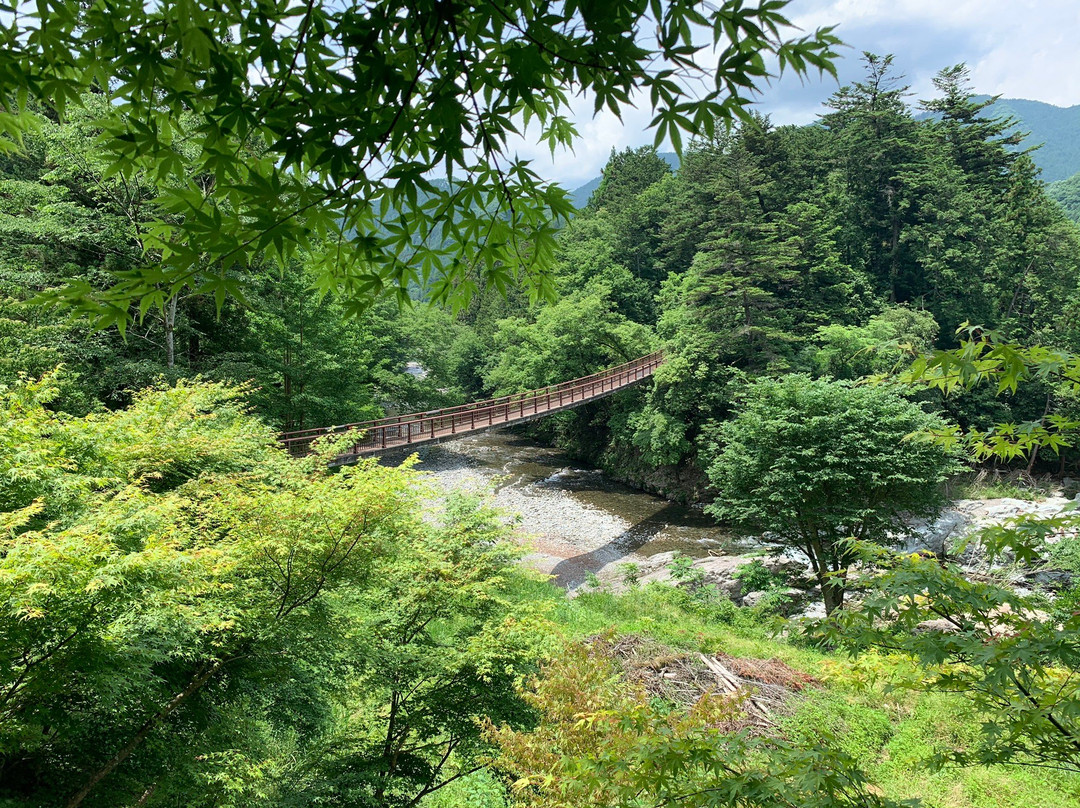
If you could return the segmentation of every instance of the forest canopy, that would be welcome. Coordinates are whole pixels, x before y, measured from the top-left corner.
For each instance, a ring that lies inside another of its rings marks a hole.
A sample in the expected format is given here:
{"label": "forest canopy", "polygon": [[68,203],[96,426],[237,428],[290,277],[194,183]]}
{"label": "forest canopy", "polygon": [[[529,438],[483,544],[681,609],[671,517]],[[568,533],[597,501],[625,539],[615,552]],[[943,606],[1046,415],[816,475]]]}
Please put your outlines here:
{"label": "forest canopy", "polygon": [[[572,146],[579,135],[568,115],[570,96],[584,94],[613,113],[647,98],[658,143],[668,138],[678,151],[685,136],[710,134],[747,115],[745,108],[774,63],[782,73],[831,72],[837,41],[828,28],[800,36],[784,16],[785,2],[705,4],[688,0],[606,3],[500,0],[482,5],[400,2],[215,4],[211,3],[53,4],[16,10],[0,19],[0,149],[13,154],[45,119],[63,119],[76,108],[90,109],[105,177],[153,184],[154,212],[141,236],[143,260],[112,275],[105,286],[75,277],[48,296],[90,315],[96,324],[126,326],[130,306],[164,308],[181,293],[214,294],[219,309],[227,296],[241,295],[248,266],[307,253],[316,289],[339,295],[347,312],[360,312],[385,292],[405,298],[410,287],[423,286],[432,299],[461,306],[482,286],[522,285],[535,294],[549,294],[554,235],[574,210],[565,191],[543,179],[513,153],[512,140],[523,132],[555,147]],[[105,98],[105,107],[88,102],[88,94]]]}

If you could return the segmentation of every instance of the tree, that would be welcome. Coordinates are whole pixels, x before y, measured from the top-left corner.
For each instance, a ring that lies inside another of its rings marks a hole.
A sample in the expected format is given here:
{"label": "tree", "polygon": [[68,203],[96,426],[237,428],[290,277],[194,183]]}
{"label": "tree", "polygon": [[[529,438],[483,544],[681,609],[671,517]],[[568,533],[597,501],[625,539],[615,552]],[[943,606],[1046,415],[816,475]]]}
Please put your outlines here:
{"label": "tree", "polygon": [[1017,121],[1013,118],[989,117],[982,113],[993,106],[1000,96],[994,96],[977,102],[971,88],[970,69],[962,63],[941,70],[933,80],[934,87],[940,94],[939,98],[921,101],[922,108],[938,117],[937,134],[946,142],[956,164],[972,181],[987,186],[996,186],[1001,189],[1011,167],[1021,155],[1014,148],[1022,143],[1025,134],[1016,130]]}
{"label": "tree", "polygon": [[594,210],[609,207],[617,207],[626,204],[639,194],[671,173],[671,168],[665,159],[658,155],[655,147],[643,147],[636,149],[628,148],[618,153],[613,149],[603,172],[601,183],[589,199],[588,208]]}
{"label": "tree", "polygon": [[[566,112],[571,93],[591,93],[596,108],[618,112],[646,93],[658,144],[668,139],[679,152],[684,133],[706,133],[745,116],[753,92],[767,77],[771,57],[783,72],[833,71],[835,38],[827,28],[793,39],[782,1],[711,4],[682,0],[603,4],[505,0],[477,6],[433,0],[338,4],[314,0],[305,4],[134,3],[121,8],[67,3],[5,15],[0,27],[0,149],[12,152],[45,116],[62,116],[89,91],[105,96],[110,111],[101,117],[101,152],[111,176],[128,177],[140,171],[156,179],[164,217],[155,221],[145,247],[160,251],[161,262],[122,274],[107,292],[74,286],[52,298],[74,304],[103,324],[125,322],[132,300],[159,306],[185,288],[222,295],[238,292],[230,271],[259,263],[265,256],[287,261],[300,248],[316,251],[319,289],[341,294],[349,308],[359,311],[385,290],[404,297],[410,285],[424,286],[434,300],[462,303],[472,294],[471,271],[498,288],[516,280],[543,294],[559,222],[573,209],[566,192],[541,180],[524,159],[511,156],[513,137],[523,130],[554,146],[572,144],[578,135]],[[180,150],[190,151],[192,171],[181,167]],[[200,283],[194,279],[209,266],[215,268]],[[446,182],[432,182],[432,172],[442,172]]]}
{"label": "tree", "polygon": [[[38,378],[62,362],[70,371],[57,378],[64,390],[49,405],[80,415],[96,406],[121,407],[130,402],[132,391],[169,379],[198,375],[238,383],[254,381],[257,388],[249,399],[263,417],[284,429],[349,422],[382,416],[385,405],[412,410],[447,404],[445,374],[433,360],[444,340],[429,329],[413,328],[420,320],[415,311],[403,312],[391,301],[384,299],[360,316],[348,318],[340,301],[311,290],[314,273],[302,253],[281,267],[255,266],[246,268],[244,301],[227,300],[219,312],[211,296],[185,293],[172,297],[162,313],[149,309],[122,339],[113,331],[94,331],[60,313],[32,304],[34,296],[68,283],[83,283],[101,291],[110,285],[113,272],[136,267],[147,254],[139,247],[155,216],[155,184],[147,177],[106,177],[90,114],[103,104],[100,96],[86,101],[88,109],[73,109],[64,122],[44,121],[37,133],[25,139],[26,153],[0,160],[0,334],[0,383],[14,383],[22,376]],[[401,371],[406,361],[421,358],[433,378],[417,384]],[[448,313],[431,309],[427,319],[449,321]]]}
{"label": "tree", "polygon": [[838,220],[844,224],[840,244],[844,258],[850,265],[861,265],[890,303],[908,301],[910,261],[901,238],[905,228],[906,189],[899,175],[918,157],[915,141],[917,125],[906,105],[907,87],[900,84],[904,77],[895,75],[892,55],[863,54],[867,69],[866,80],[840,89],[826,104],[834,111],[822,116],[822,123],[837,136],[833,140],[835,166],[844,191],[830,203],[837,208]]}
{"label": "tree", "polygon": [[928,351],[932,349],[939,332],[938,325],[930,313],[902,306],[888,307],[881,313],[871,317],[864,326],[827,325],[819,328],[811,345],[804,349],[802,358],[816,375],[855,381],[861,377],[890,373],[903,366],[911,350]]}
{"label": "tree", "polygon": [[719,495],[706,511],[757,533],[777,546],[798,548],[808,557],[822,590],[826,611],[830,614],[843,604],[848,569],[857,558],[846,542],[850,537],[886,545],[903,526],[905,517],[931,514],[942,500],[940,484],[955,467],[948,454],[935,444],[910,439],[913,433],[937,427],[940,422],[890,389],[791,375],[778,381],[762,380],[748,387],[742,407],[734,418],[716,428],[708,476]]}
{"label": "tree", "polygon": [[[565,298],[557,303],[541,306],[528,317],[509,318],[499,321],[499,327],[493,336],[493,357],[487,362],[484,380],[488,389],[500,395],[529,390],[581,377],[644,355],[652,349],[652,336],[649,329],[628,319],[616,311],[609,298],[594,287]],[[608,429],[607,421],[614,404],[612,398],[554,415],[540,421],[535,428],[547,439],[557,438],[559,443],[577,453],[595,457],[603,445]]]}
{"label": "tree", "polygon": [[494,337],[498,358],[485,375],[486,382],[491,390],[500,395],[534,389],[590,374],[612,365],[628,362],[648,352],[650,347],[650,333],[645,327],[630,321],[613,310],[610,302],[600,295],[594,293],[577,295],[538,309],[531,318],[508,318],[501,321]]}
{"label": "tree", "polygon": [[134,805],[241,806],[324,805],[326,795],[348,794],[353,804],[410,805],[475,766],[486,750],[477,720],[487,714],[519,727],[530,718],[513,687],[531,669],[544,631],[537,608],[512,597],[523,576],[497,516],[474,497],[441,506],[409,466],[383,467],[373,460],[335,471],[327,467],[330,453],[297,462],[275,445],[274,432],[246,412],[242,391],[222,384],[184,383],[142,391],[129,409],[75,418],[46,409],[57,385],[50,377],[0,390],[0,803],[27,808]]}
{"label": "tree", "polygon": [[[865,564],[857,585],[865,592],[861,606],[835,615],[812,633],[857,653],[873,647],[914,660],[918,674],[907,686],[962,694],[980,714],[981,742],[940,755],[938,764],[1026,765],[1080,772],[1080,613],[1067,606],[1047,615],[1043,598],[1016,591],[997,576],[995,560],[1045,567],[1062,547],[1068,547],[1078,521],[1074,512],[1048,518],[1022,517],[984,530],[969,539],[984,546],[991,578],[967,576],[957,565],[914,555],[897,555],[879,547],[852,545]],[[1050,380],[1075,393],[1080,387],[1080,357],[1041,346],[1022,347],[999,340],[995,334],[966,328],[959,348],[920,356],[902,376],[910,384],[955,395],[988,383],[1002,395],[1036,379]],[[1080,422],[1066,413],[1050,411],[1037,422],[998,425],[990,430],[938,429],[928,435],[947,448],[962,442],[973,460],[1033,459],[1040,449],[1057,453],[1074,442]]]}

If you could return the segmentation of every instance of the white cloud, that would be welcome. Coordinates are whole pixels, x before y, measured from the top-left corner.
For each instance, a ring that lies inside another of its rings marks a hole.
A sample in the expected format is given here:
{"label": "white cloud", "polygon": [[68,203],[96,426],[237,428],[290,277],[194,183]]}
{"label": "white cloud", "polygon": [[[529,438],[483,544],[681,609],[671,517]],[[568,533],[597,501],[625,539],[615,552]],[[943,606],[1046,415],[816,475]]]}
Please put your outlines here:
{"label": "white cloud", "polygon": [[[1075,40],[1080,31],[1080,3],[1071,0],[865,0],[791,0],[792,22],[807,30],[824,25],[839,24],[837,34],[860,49],[873,49],[874,39],[886,40],[894,29],[922,29],[939,39],[953,34],[958,45],[955,57],[939,64],[909,65],[909,74],[917,90],[930,85],[928,80],[938,69],[959,61],[967,61],[978,92],[1039,100],[1061,106],[1080,104],[1080,53]],[[897,61],[904,63],[905,50],[896,49]],[[921,44],[914,36],[910,44],[914,50]]]}
{"label": "white cloud", "polygon": [[[932,78],[940,69],[963,61],[970,66],[975,92],[1044,101],[1060,106],[1080,105],[1080,49],[1075,45],[1080,32],[1080,0],[791,0],[787,12],[793,23],[806,31],[836,24],[837,34],[848,44],[840,68],[842,83],[860,79],[864,73],[858,59],[862,51],[895,54],[897,71],[905,75],[915,100],[932,95]],[[611,150],[652,143],[652,137],[645,131],[651,116],[647,109],[627,110],[621,123],[608,111],[592,119],[591,103],[583,100],[575,106],[574,118],[582,136],[574,153],[557,154],[553,161],[545,145],[535,145],[535,137],[524,139],[517,148],[522,156],[534,159],[534,170],[572,189],[599,174]],[[758,106],[778,123],[806,123],[812,121],[837,84],[829,77],[804,81],[788,76],[765,90]]]}
{"label": "white cloud", "polygon": [[593,117],[593,101],[589,99],[576,99],[568,116],[575,121],[580,137],[575,144],[573,151],[557,149],[553,158],[547,143],[537,143],[538,129],[532,127],[511,149],[521,157],[532,161],[532,168],[543,177],[559,181],[566,189],[573,190],[597,176],[607,161],[612,148],[619,150],[652,142],[652,136],[646,131],[652,115],[645,104],[624,109],[621,121],[607,108]]}

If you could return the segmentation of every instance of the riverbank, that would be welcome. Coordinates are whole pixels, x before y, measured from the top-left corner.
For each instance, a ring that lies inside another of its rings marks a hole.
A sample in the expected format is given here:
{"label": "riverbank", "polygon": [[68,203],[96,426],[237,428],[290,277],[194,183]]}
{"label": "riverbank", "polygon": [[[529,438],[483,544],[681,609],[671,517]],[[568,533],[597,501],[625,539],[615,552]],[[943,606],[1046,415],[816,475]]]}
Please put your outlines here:
{"label": "riverbank", "polygon": [[574,592],[594,575],[608,580],[618,577],[620,564],[647,564],[650,557],[677,552],[700,559],[711,554],[734,555],[748,551],[750,544],[733,539],[697,508],[674,503],[613,481],[600,470],[581,467],[559,449],[542,446],[506,431],[493,431],[422,449],[420,469],[429,473],[437,485],[445,490],[460,489],[494,492],[494,505],[517,517],[517,535],[532,551],[524,561],[539,571],[553,575],[557,584]]}
{"label": "riverbank", "polygon": [[[559,586],[575,593],[595,576],[606,585],[619,590],[626,575],[627,565],[634,565],[638,578],[650,580],[668,577],[666,567],[675,553],[693,558],[708,580],[738,599],[740,589],[731,576],[748,554],[763,549],[753,538],[735,538],[693,506],[677,504],[616,482],[600,470],[582,467],[563,452],[507,431],[492,431],[421,449],[421,466],[442,490],[494,491],[494,504],[514,518],[518,539],[531,550],[524,563],[551,576]],[[1037,501],[1003,498],[956,500],[937,519],[914,523],[907,549],[928,549],[940,556],[954,555],[966,536],[977,529],[1023,515],[1054,516],[1073,502],[1059,495]],[[959,560],[974,572],[981,564],[976,545],[970,545]]]}

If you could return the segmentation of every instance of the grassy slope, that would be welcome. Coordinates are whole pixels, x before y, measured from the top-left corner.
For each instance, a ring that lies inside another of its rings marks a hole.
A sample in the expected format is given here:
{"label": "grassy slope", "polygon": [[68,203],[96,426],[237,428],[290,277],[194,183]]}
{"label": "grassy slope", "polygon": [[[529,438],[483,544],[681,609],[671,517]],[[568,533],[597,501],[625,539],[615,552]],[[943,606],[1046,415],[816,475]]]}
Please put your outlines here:
{"label": "grassy slope", "polygon": [[[851,753],[858,757],[885,794],[896,799],[919,799],[925,808],[995,808],[1002,805],[1029,808],[1080,808],[1080,776],[1023,767],[952,769],[932,772],[928,764],[935,752],[948,746],[972,743],[978,731],[978,719],[965,713],[963,701],[957,697],[901,691],[890,695],[872,681],[875,674],[888,677],[889,662],[877,659],[856,667],[847,660],[769,636],[763,629],[769,618],[725,604],[701,606],[690,601],[682,591],[658,585],[619,595],[606,592],[587,593],[571,600],[549,585],[537,583],[521,596],[550,602],[553,617],[569,638],[581,638],[613,628],[619,633],[638,633],[679,649],[778,659],[827,681],[826,687],[809,689],[793,715],[782,722],[787,734],[817,744],[824,727]],[[500,785],[486,772],[425,801],[425,808],[454,808],[467,805],[477,808],[502,808],[506,804]]]}
{"label": "grassy slope", "polygon": [[965,713],[962,699],[935,694],[900,693],[886,699],[879,688],[858,686],[855,675],[843,675],[848,661],[766,636],[747,611],[741,610],[731,625],[719,622],[705,610],[684,607],[670,591],[640,590],[621,596],[602,593],[584,595],[560,606],[559,613],[572,636],[586,636],[613,625],[621,632],[643,633],[677,648],[783,660],[791,666],[829,680],[828,687],[810,690],[794,716],[785,723],[786,732],[814,743],[822,727],[828,727],[846,750],[859,758],[886,795],[898,799],[919,798],[927,808],[988,808],[1008,805],[1029,808],[1063,808],[1080,805],[1080,777],[1021,767],[1000,767],[931,772],[927,764],[936,751],[948,744],[964,745],[973,741],[978,731],[978,719]]}

